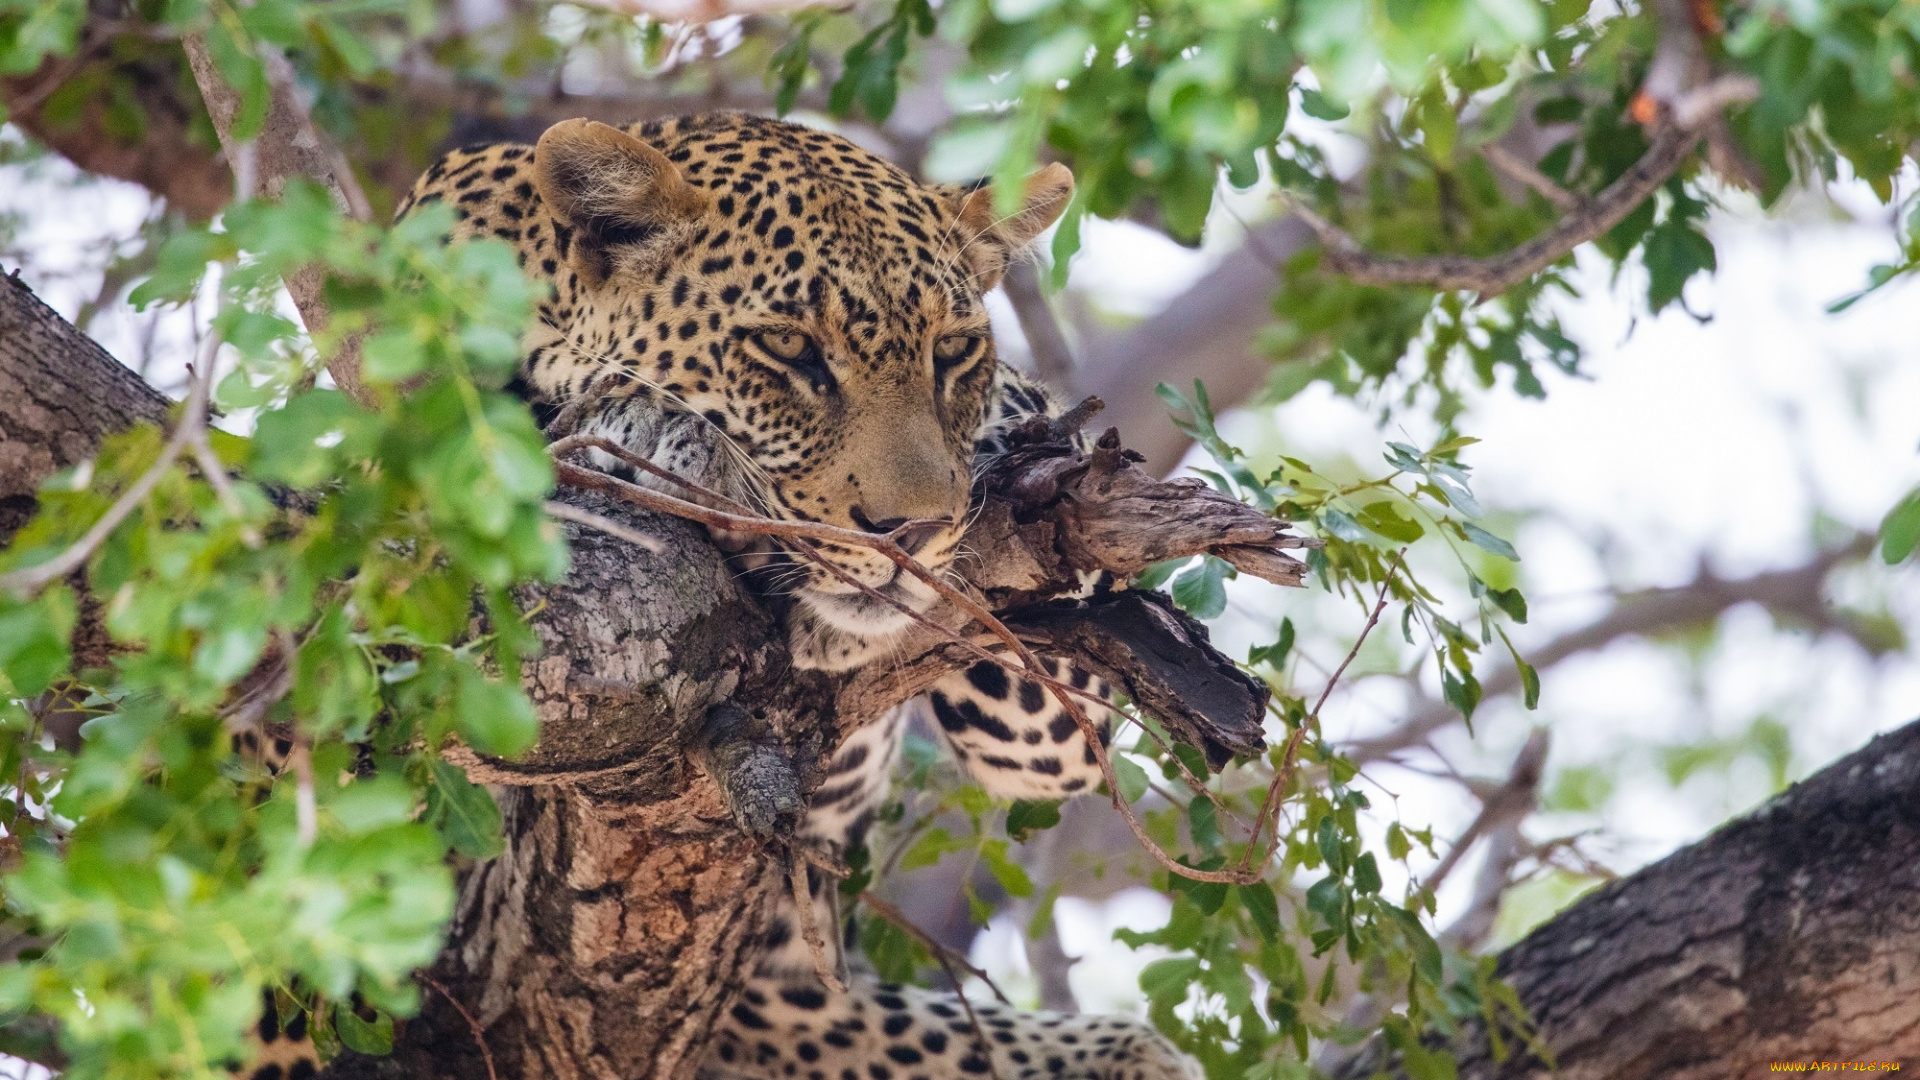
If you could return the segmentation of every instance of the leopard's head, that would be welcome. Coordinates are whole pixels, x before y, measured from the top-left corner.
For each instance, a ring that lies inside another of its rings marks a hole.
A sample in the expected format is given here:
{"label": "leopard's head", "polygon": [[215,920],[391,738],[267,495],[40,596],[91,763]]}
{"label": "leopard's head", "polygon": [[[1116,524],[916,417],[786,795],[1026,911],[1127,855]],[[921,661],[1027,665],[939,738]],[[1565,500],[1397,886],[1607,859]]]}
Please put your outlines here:
{"label": "leopard's head", "polygon": [[[983,299],[1014,256],[1063,212],[1073,191],[1069,171],[1053,164],[1029,179],[1015,212],[1001,217],[987,188],[923,185],[883,159],[834,134],[747,116],[715,115],[621,129],[583,120],[559,123],[541,137],[531,163],[533,182],[557,229],[556,298],[544,312],[552,347],[531,357],[537,383],[541,365],[590,354],[597,393],[655,395],[673,409],[701,418],[737,452],[741,482],[773,517],[895,535],[919,561],[938,572],[951,565],[967,519],[973,446],[988,409],[997,364]],[[833,570],[800,560],[794,569],[802,602],[827,626],[864,635],[887,634],[910,617],[862,590],[862,585],[919,611],[933,603],[932,590],[871,549],[828,542],[817,545]]]}

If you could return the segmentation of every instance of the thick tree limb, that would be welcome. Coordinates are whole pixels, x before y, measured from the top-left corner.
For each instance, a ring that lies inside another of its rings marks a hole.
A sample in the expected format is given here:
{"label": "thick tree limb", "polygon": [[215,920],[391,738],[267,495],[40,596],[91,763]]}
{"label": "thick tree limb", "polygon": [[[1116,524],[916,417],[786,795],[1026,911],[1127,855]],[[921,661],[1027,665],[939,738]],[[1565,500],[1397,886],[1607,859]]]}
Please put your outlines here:
{"label": "thick tree limb", "polygon": [[168,400],[66,323],[16,277],[0,275],[0,542],[10,538],[34,513],[39,485],[55,472],[91,457],[104,437],[143,422],[164,420]]}
{"label": "thick tree limb", "polygon": [[[1532,1014],[1558,1068],[1522,1051],[1496,1063],[1483,1030],[1469,1029],[1455,1045],[1463,1079],[1555,1077],[1564,1080],[1692,1080],[1765,1074],[1776,1061],[1914,1061],[1920,1048],[1920,723],[1875,740],[1703,841],[1585,898],[1502,954],[1500,968]],[[1384,1065],[1377,1046],[1338,1075],[1364,1077]]]}

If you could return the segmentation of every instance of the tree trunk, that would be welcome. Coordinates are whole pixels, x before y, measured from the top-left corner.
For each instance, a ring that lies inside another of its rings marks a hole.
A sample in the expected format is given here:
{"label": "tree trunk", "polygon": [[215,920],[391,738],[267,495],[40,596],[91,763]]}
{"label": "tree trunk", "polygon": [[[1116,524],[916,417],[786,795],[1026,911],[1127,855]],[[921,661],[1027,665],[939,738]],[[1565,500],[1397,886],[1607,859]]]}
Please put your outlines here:
{"label": "tree trunk", "polygon": [[[923,629],[901,641],[895,662],[836,677],[793,668],[783,622],[768,612],[697,526],[636,512],[603,495],[570,490],[563,497],[657,540],[659,552],[570,525],[571,568],[565,582],[519,596],[544,647],[523,678],[542,721],[540,744],[511,763],[456,749],[448,755],[494,789],[504,813],[506,854],[461,870],[459,903],[441,957],[421,981],[428,988],[421,1016],[400,1026],[391,1056],[337,1058],[328,1076],[684,1080],[698,1068],[708,1029],[739,979],[765,900],[787,880],[786,835],[840,737],[976,660],[966,642],[995,648],[994,638],[949,611],[929,613],[960,632]],[[1296,583],[1305,568],[1279,549],[1300,545],[1279,523],[1194,483],[1164,484],[1139,471],[1109,434],[1090,458],[1042,422],[1023,449],[984,477],[995,498],[968,535],[991,579],[973,583],[1006,623],[1026,644],[1080,660],[1159,714],[1173,732],[1216,758],[1258,747],[1266,689],[1213,652],[1200,625],[1138,593],[1123,593],[1084,605],[1032,603],[1083,568],[1127,573],[1160,558],[1211,551],[1271,580]],[[0,289],[0,378],[21,388],[7,402],[1,461],[16,463],[10,489],[28,494],[49,472],[91,451],[106,431],[160,414],[158,396],[22,288]],[[1067,562],[1069,550],[1100,561],[1081,567]]]}
{"label": "tree trunk", "polygon": [[[1920,722],[1871,742],[1710,837],[1582,899],[1501,955],[1500,968],[1532,1015],[1558,1071],[1506,1038],[1507,1060],[1495,1061],[1483,1029],[1470,1029],[1455,1046],[1463,1079],[1500,1080],[1553,1076],[1560,1080],[1693,1080],[1766,1074],[1775,1062],[1920,1062]],[[1377,1051],[1358,1057],[1341,1076],[1373,1076],[1383,1060]]]}

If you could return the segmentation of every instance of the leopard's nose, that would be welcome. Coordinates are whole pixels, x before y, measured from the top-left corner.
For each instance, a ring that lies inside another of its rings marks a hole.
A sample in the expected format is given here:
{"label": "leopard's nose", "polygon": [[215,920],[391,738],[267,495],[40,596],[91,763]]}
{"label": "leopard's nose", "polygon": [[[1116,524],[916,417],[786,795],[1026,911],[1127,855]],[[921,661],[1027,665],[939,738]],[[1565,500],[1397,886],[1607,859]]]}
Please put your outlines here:
{"label": "leopard's nose", "polygon": [[894,540],[910,554],[914,554],[952,525],[950,521],[935,519],[923,519],[909,523],[909,519],[897,517],[872,522],[862,507],[856,507],[850,512],[854,522],[864,531],[877,534],[891,534],[900,529]]}

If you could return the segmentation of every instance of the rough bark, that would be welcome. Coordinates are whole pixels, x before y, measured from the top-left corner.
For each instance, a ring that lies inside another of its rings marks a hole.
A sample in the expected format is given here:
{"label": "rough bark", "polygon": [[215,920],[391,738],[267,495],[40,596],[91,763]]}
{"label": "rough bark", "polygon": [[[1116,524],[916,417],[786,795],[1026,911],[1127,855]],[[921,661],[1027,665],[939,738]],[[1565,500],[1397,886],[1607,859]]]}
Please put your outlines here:
{"label": "rough bark", "polygon": [[[1501,955],[1500,967],[1535,1019],[1558,1072],[1529,1052],[1495,1061],[1483,1031],[1471,1029],[1456,1046],[1462,1078],[1497,1080],[1554,1076],[1561,1080],[1692,1080],[1765,1074],[1774,1062],[1903,1062],[1920,1061],[1920,722],[1870,743],[1708,838],[1583,899]],[[1339,1075],[1366,1077],[1380,1067],[1380,1056],[1368,1053]]]}
{"label": "rough bark", "polygon": [[[659,555],[594,532],[570,526],[574,569],[559,587],[525,593],[545,648],[525,679],[543,723],[541,745],[516,763],[465,758],[475,778],[493,779],[505,820],[507,855],[465,870],[447,947],[429,976],[476,1019],[500,1077],[685,1077],[697,1066],[704,1034],[724,1002],[761,906],[784,879],[778,853],[734,825],[729,797],[692,759],[715,703],[741,702],[780,734],[805,783],[834,733],[832,680],[791,670],[777,624],[743,588],[705,536],[687,523],[636,516],[601,496],[581,496],[582,504],[664,540]],[[473,1031],[447,997],[432,993],[420,1017],[405,1023],[395,1054],[383,1059],[348,1057],[328,1072],[341,1077],[471,1077],[487,1075]]]}
{"label": "rough bark", "polygon": [[[520,595],[544,649],[524,678],[543,723],[540,745],[516,762],[457,755],[475,778],[495,785],[506,819],[507,854],[461,871],[459,903],[444,953],[427,974],[423,1015],[401,1026],[393,1055],[377,1059],[345,1055],[328,1075],[348,1077],[533,1077],[679,1080],[694,1073],[711,1022],[735,984],[764,902],[786,877],[784,845],[772,827],[813,787],[827,752],[849,731],[976,660],[966,641],[997,650],[997,638],[948,610],[934,615],[959,630],[959,641],[929,629],[903,643],[898,664],[835,677],[793,669],[783,628],[694,525],[635,512],[601,494],[569,492],[563,497],[661,542],[657,552],[571,524],[572,568],[564,583]],[[1147,478],[1115,447],[1089,460],[1068,445],[1064,430],[1036,424],[995,483],[1019,496],[1004,500],[972,544],[997,571],[983,594],[1026,603],[1051,584],[1072,579],[1075,521],[1096,533],[1143,497],[1194,501],[1194,514],[1169,516],[1170,528],[1204,515],[1222,526],[1214,536],[1188,529],[1149,546],[1155,551],[1262,548],[1268,572],[1298,577],[1280,526],[1241,506]],[[1137,596],[1104,601],[1134,612],[1105,629],[1080,605],[1028,605],[1006,620],[1023,641],[1061,651],[1085,642],[1098,669],[1143,701],[1163,701],[1167,727],[1219,755],[1258,747],[1265,688],[1214,656],[1201,626]],[[20,289],[0,294],[1,326],[33,330],[0,338],[0,378],[64,387],[106,385],[132,376]],[[21,466],[33,479],[94,445],[102,430],[148,414],[129,406],[119,412],[46,412],[12,459],[28,460],[32,445],[57,446],[40,467]],[[1044,481],[1019,475],[1027,467],[1045,467]]]}
{"label": "rough bark", "polygon": [[53,473],[92,456],[104,436],[165,415],[167,399],[73,328],[43,303],[15,276],[0,278],[0,542],[8,538],[33,515],[39,484]]}

